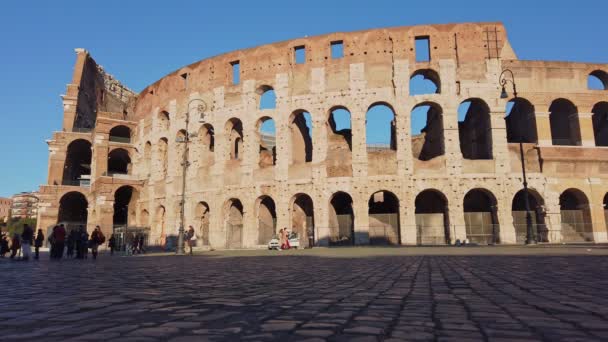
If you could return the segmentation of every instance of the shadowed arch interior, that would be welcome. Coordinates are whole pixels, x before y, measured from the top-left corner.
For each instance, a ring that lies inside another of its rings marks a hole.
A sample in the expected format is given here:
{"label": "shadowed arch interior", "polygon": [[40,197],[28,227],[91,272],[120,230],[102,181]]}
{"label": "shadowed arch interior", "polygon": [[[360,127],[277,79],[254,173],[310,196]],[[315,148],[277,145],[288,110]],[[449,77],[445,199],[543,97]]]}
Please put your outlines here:
{"label": "shadowed arch interior", "polygon": [[549,109],[550,115],[549,114],[552,140],[552,145],[581,146],[581,136],[578,115],[578,110],[572,102],[566,99],[558,99],[553,101]]}
{"label": "shadowed arch interior", "polygon": [[[544,201],[541,195],[536,191],[532,189],[528,189],[528,194],[529,207],[534,231],[538,242],[549,242],[548,230],[545,224],[545,218]],[[516,242],[521,244],[525,243],[527,235],[526,209],[525,202],[525,191],[522,189],[515,194],[512,203],[512,214],[516,235]]]}
{"label": "shadowed arch interior", "polygon": [[593,106],[592,113],[592,121],[594,133],[595,145],[598,146],[608,146],[608,102],[600,102]]}
{"label": "shadowed arch interior", "polygon": [[312,241],[313,245],[315,240],[314,221],[314,210],[312,198],[306,194],[299,194],[294,197],[291,213],[291,229],[297,233],[300,238],[300,245],[303,247],[312,247],[310,244]]}
{"label": "shadowed arch interior", "polygon": [[109,133],[109,139],[110,141],[126,143],[130,143],[131,141],[131,131],[129,127],[123,125],[119,125],[112,128]]}
{"label": "shadowed arch interior", "polygon": [[353,201],[350,195],[344,192],[338,192],[333,195],[330,201],[329,206],[329,244],[334,246],[345,245],[353,245],[355,241],[354,236],[354,220]]}
{"label": "shadowed arch interior", "polygon": [[482,99],[470,99],[463,102],[458,109],[459,119],[458,125],[459,129],[460,148],[464,159],[481,160],[488,160],[493,158],[491,124],[490,111],[488,106]]}
{"label": "shadowed arch interior", "polygon": [[473,243],[486,244],[498,243],[499,233],[497,210],[497,203],[493,194],[487,190],[483,189],[473,189],[466,194],[463,201],[465,224],[467,239]]}
{"label": "shadowed arch interior", "polygon": [[276,222],[277,224],[276,208],[274,200],[269,196],[264,196],[257,199],[258,205],[258,244],[263,245],[267,244],[271,239],[276,232]]}
{"label": "shadowed arch interior", "polygon": [[298,164],[312,162],[313,154],[312,129],[312,117],[307,111],[301,110],[293,113],[290,118],[291,155],[292,164]]}
{"label": "shadowed arch interior", "polygon": [[69,192],[62,196],[59,202],[58,223],[63,223],[67,225],[86,225],[88,216],[88,202],[85,196],[79,192]]}
{"label": "shadowed arch interior", "polygon": [[243,206],[240,200],[236,199],[230,199],[226,204],[225,211],[226,233],[226,248],[243,248],[243,214],[244,216]]}
{"label": "shadowed arch interior", "polygon": [[119,174],[129,174],[131,167],[131,159],[128,152],[124,149],[118,148],[111,151],[108,155],[108,175]]}
{"label": "shadowed arch interior", "polygon": [[90,176],[91,172],[91,163],[92,155],[91,144],[88,140],[78,139],[70,143],[67,148],[66,156],[63,173],[63,185],[78,185],[83,176]]}
{"label": "shadowed arch interior", "polygon": [[507,133],[507,142],[514,143],[520,142],[525,143],[538,143],[537,134],[535,112],[534,106],[527,100],[522,98],[515,98],[508,102],[507,107],[507,116],[505,117]]}
{"label": "shadowed arch interior", "polygon": [[399,201],[397,197],[394,193],[387,191],[380,191],[371,195],[368,204],[369,230],[369,236],[370,244],[375,245],[397,245],[401,243],[400,234]]}
{"label": "shadowed arch interior", "polygon": [[579,242],[594,241],[591,215],[588,198],[581,190],[575,189],[566,189],[560,196],[559,200],[561,220],[561,234],[565,242]]}
{"label": "shadowed arch interior", "polygon": [[417,231],[417,243],[420,245],[441,245],[450,243],[450,237],[448,208],[448,204],[444,194],[436,190],[431,189],[423,191],[416,196],[415,203],[415,211]]}
{"label": "shadowed arch interior", "polygon": [[430,102],[427,102],[416,105],[411,112],[411,133],[412,153],[415,158],[423,161],[427,161],[445,154],[444,138],[443,117],[442,109],[438,104]]}

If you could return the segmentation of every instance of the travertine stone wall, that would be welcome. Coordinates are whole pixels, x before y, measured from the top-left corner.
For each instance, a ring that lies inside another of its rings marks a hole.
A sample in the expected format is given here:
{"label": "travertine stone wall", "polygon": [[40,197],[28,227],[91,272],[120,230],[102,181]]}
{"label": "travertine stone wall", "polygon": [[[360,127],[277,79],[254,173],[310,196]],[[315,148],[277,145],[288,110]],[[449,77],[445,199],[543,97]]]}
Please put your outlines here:
{"label": "travertine stone wall", "polygon": [[[70,192],[84,193],[88,201],[88,227],[99,224],[108,234],[112,230],[116,189],[131,185],[136,199],[129,207],[128,225],[151,228],[151,243],[163,243],[167,235],[175,234],[180,223],[182,159],[186,144],[176,141],[183,129],[190,133],[186,181],[185,224],[196,226],[201,243],[204,235],[212,248],[234,247],[230,227],[242,225],[241,247],[257,247],[260,221],[272,222],[267,209],[260,210],[261,197],[270,196],[276,208],[276,227],[306,227],[301,209],[293,206],[297,195],[306,194],[313,202],[315,240],[323,245],[330,228],[330,201],[336,192],[346,192],[352,199],[355,244],[370,244],[369,198],[378,191],[391,191],[398,199],[400,244],[419,244],[421,231],[416,225],[415,198],[424,190],[433,189],[441,193],[447,202],[450,241],[467,238],[463,201],[468,191],[481,188],[496,200],[492,209],[499,224],[497,240],[506,244],[518,242],[511,209],[514,196],[522,188],[518,145],[507,141],[505,117],[507,99],[500,99],[499,75],[505,67],[514,71],[519,97],[527,99],[534,106],[538,143],[525,144],[529,187],[543,198],[547,224],[553,232],[551,242],[561,241],[560,193],[575,188],[586,196],[592,223],[587,239],[602,243],[608,240],[604,215],[604,197],[608,191],[608,149],[595,146],[591,112],[595,104],[608,100],[608,92],[587,90],[587,75],[597,70],[608,71],[608,65],[518,60],[500,22],[390,28],[304,38],[232,52],[186,66],[160,79],[135,97],[113,79],[104,83],[113,90],[112,105],[122,111],[99,108],[92,133],[77,133],[72,127],[81,96],[78,87],[87,63],[94,63],[86,51],[78,49],[75,76],[64,99],[64,132],[55,132],[49,143],[50,155],[48,184],[41,187],[40,227],[56,224],[61,197]],[[492,158],[487,160],[464,160],[459,144],[458,105],[469,99],[480,99],[487,106],[492,138]],[[414,158],[410,114],[414,106],[432,102],[441,109],[445,154],[425,161]],[[394,111],[396,151],[368,152],[366,145],[366,113],[373,104],[385,104]],[[577,106],[576,118],[580,124],[581,146],[552,146],[549,108],[555,99],[566,98]],[[92,143],[91,187],[62,185],[61,179],[69,142],[82,138]],[[276,126],[276,163],[260,165],[259,120],[272,117]],[[312,116],[312,162],[292,157],[292,149],[304,147],[292,118],[302,111]],[[409,96],[410,76],[429,68],[438,75],[441,93]],[[347,108],[351,115],[352,151],[342,136],[331,131],[328,120],[333,108]],[[133,165],[129,175],[107,176],[107,154],[116,147],[128,150]],[[430,61],[416,62],[415,38],[428,37],[430,44]],[[118,124],[130,127],[132,135],[129,143],[110,141],[109,130]],[[276,95],[276,109],[259,109],[261,91],[272,87]],[[330,43],[343,41],[344,58],[331,58]],[[306,63],[295,64],[294,47],[305,46]],[[240,84],[232,84],[232,62],[240,63]],[[242,139],[238,159],[234,159],[235,139]],[[235,122],[242,124],[242,134],[234,131]],[[208,131],[214,131],[212,152]],[[233,205],[237,200],[243,206],[241,211]],[[198,120],[204,112],[204,123]]]}

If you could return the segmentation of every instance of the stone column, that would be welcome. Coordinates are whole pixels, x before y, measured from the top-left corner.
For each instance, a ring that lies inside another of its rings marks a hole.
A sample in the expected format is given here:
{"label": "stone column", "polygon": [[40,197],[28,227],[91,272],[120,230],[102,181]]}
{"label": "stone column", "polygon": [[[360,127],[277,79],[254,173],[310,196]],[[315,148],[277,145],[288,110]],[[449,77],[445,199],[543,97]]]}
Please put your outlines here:
{"label": "stone column", "polygon": [[536,112],[536,123],[538,142],[539,146],[551,146],[552,142],[551,129],[549,115],[551,114],[547,112]]}
{"label": "stone column", "polygon": [[587,147],[595,147],[595,138],[593,126],[592,117],[593,113],[578,113],[579,127],[580,125],[581,142],[582,146]]}

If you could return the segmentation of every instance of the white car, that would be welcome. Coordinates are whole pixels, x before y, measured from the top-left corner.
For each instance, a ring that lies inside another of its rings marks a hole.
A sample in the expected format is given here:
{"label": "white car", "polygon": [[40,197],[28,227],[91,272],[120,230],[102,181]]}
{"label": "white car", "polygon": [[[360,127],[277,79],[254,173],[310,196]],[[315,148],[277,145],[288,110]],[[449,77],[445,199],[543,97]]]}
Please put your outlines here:
{"label": "white car", "polygon": [[[289,243],[291,248],[299,249],[300,245],[300,242],[298,234],[294,232],[290,232],[288,236]],[[272,239],[269,241],[268,245],[268,249],[271,250],[278,250],[281,248],[281,244],[278,235],[273,235]]]}

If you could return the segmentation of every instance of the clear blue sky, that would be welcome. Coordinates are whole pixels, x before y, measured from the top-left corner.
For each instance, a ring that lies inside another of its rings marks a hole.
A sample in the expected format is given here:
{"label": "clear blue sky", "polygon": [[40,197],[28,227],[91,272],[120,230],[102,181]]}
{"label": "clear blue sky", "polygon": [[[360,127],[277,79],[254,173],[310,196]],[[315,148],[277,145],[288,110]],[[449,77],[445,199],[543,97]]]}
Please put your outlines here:
{"label": "clear blue sky", "polygon": [[70,80],[75,56],[73,48],[85,47],[104,68],[136,92],[173,70],[201,59],[229,51],[283,40],[332,32],[407,25],[475,21],[501,21],[505,23],[513,46],[521,59],[540,59],[597,62],[608,63],[608,27],[606,23],[608,1],[513,0],[507,1],[383,1],[326,1],[311,0],[303,1],[218,1],[211,5],[211,1],[49,1],[5,0],[0,5],[0,100],[2,119],[0,123],[0,196],[9,196],[16,192],[34,190],[46,181],[48,151],[45,140],[51,137],[52,131],[60,129],[62,120],[61,95]]}

